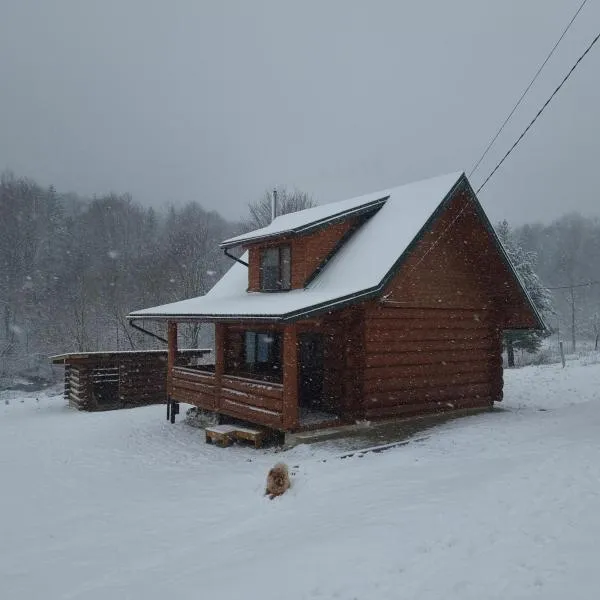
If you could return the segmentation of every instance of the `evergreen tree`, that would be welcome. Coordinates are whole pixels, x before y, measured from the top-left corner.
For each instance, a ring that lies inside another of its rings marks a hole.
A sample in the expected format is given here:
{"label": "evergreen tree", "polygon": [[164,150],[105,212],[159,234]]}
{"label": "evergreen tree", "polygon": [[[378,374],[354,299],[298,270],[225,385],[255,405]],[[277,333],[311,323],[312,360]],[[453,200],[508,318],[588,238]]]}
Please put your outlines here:
{"label": "evergreen tree", "polygon": [[[535,270],[538,255],[532,251],[526,251],[516,240],[507,221],[505,220],[497,226],[497,233],[511,261],[529,294],[531,299],[543,318],[550,316],[553,312],[552,301],[550,293],[542,284]],[[504,347],[507,352],[509,367],[514,367],[514,349],[521,349],[533,354],[540,349],[542,340],[549,335],[548,331],[509,331],[504,334]]]}

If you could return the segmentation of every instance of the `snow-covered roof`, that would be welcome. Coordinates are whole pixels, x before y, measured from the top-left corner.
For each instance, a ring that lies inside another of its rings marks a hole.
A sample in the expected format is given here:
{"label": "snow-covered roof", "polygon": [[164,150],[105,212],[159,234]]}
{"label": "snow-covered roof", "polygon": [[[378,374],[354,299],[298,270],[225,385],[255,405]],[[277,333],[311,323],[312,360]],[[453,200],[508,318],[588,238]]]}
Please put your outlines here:
{"label": "snow-covered roof", "polygon": [[218,320],[247,318],[251,319],[290,320],[335,307],[350,300],[371,296],[380,291],[387,282],[388,277],[402,256],[416,238],[436,209],[466,177],[459,172],[398,187],[361,197],[284,216],[273,222],[270,234],[283,233],[295,226],[315,222],[315,215],[320,214],[322,219],[377,201],[382,203],[382,207],[350,237],[305,288],[278,293],[247,292],[248,272],[244,265],[235,263],[219,282],[204,296],[133,312],[128,318],[200,318]]}
{"label": "snow-covered roof", "polygon": [[292,235],[306,233],[315,228],[326,225],[341,218],[346,218],[351,215],[361,214],[374,210],[385,202],[388,196],[387,192],[378,192],[346,200],[326,204],[276,217],[268,226],[225,240],[220,245],[223,249],[279,236],[285,234]]}

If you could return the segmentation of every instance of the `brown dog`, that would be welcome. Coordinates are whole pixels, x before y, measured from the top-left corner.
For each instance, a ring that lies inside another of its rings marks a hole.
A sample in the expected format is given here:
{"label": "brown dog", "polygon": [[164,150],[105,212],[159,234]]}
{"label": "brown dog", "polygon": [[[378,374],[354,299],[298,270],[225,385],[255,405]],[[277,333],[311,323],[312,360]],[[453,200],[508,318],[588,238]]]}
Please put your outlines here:
{"label": "brown dog", "polygon": [[278,463],[268,472],[265,495],[269,495],[270,499],[272,499],[285,493],[290,487],[290,479],[287,465],[283,463]]}

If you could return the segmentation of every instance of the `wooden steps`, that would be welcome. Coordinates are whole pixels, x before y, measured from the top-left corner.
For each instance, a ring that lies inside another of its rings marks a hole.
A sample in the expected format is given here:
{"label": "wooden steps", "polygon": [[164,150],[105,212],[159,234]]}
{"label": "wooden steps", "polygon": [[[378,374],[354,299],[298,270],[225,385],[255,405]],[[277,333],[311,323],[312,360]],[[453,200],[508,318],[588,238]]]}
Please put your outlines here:
{"label": "wooden steps", "polygon": [[260,448],[264,442],[265,432],[257,429],[253,429],[242,426],[232,425],[216,425],[216,426],[205,428],[206,440],[207,443],[213,443],[222,447],[226,447],[230,445],[235,441],[248,441],[253,443],[256,448]]}

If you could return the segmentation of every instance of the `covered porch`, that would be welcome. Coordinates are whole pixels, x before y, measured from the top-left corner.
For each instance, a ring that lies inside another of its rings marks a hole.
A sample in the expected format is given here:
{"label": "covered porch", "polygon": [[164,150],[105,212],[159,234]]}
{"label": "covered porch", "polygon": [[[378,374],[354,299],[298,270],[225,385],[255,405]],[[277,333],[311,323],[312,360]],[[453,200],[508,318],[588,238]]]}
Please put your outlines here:
{"label": "covered porch", "polygon": [[256,322],[215,323],[215,363],[208,366],[186,367],[178,365],[177,321],[169,321],[168,328],[169,351],[168,358],[168,394],[171,401],[188,403],[223,416],[281,431],[291,432],[350,423],[361,414],[361,392],[360,387],[362,314],[353,311],[331,314],[322,318],[286,324],[271,324]]}

